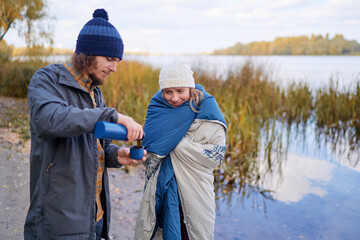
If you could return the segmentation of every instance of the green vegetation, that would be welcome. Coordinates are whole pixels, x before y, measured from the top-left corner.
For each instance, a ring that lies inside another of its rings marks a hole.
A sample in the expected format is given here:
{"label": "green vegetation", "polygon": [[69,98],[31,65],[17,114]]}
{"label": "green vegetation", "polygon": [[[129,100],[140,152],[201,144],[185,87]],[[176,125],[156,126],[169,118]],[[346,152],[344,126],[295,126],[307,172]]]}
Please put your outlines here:
{"label": "green vegetation", "polygon": [[[357,83],[356,88],[339,92],[337,84],[332,82],[330,84],[317,91],[316,96],[316,105],[314,106],[314,110],[316,118],[316,134],[319,143],[322,138],[325,143],[330,143],[331,146],[334,153],[346,155],[352,166],[356,166],[360,160],[360,159],[351,159],[351,154],[355,151],[359,152],[360,148],[360,82]],[[349,146],[349,150],[345,148],[341,146]]]}
{"label": "green vegetation", "polygon": [[27,96],[27,88],[30,80],[33,74],[40,68],[48,64],[37,59],[37,60],[25,61],[18,61],[20,60],[12,61],[0,61],[0,63],[2,66],[0,69],[0,95],[5,96],[11,97],[26,98]]}
{"label": "green vegetation", "polygon": [[231,47],[223,49],[215,50],[213,54],[218,55],[339,55],[360,54],[360,44],[356,41],[352,41],[346,40],[341,34],[335,35],[331,40],[329,37],[329,33],[324,37],[321,35],[313,35],[310,37],[306,36],[288,37],[280,37],[271,42],[262,41],[260,42],[253,42],[246,44],[238,43]]}
{"label": "green vegetation", "polygon": [[7,45],[5,42],[6,41],[0,41],[0,64],[5,62],[9,61],[12,56],[13,47],[12,49],[12,47]]}
{"label": "green vegetation", "polygon": [[107,105],[114,107],[120,112],[133,117],[138,122],[143,124],[145,120],[147,108],[151,98],[158,89],[157,81],[160,69],[155,69],[148,65],[139,63],[134,61],[122,61],[117,68],[116,72],[110,75],[108,82],[101,87]]}
{"label": "green vegetation", "polygon": [[5,96],[23,98],[27,98],[27,88],[30,80],[32,76],[38,69],[47,65],[48,63],[41,60],[41,56],[38,54],[38,49],[42,49],[42,47],[36,46],[24,48],[27,50],[26,53],[27,60],[15,59],[17,60],[12,60],[14,50],[12,46],[8,46],[4,40],[0,40],[0,66],[1,64],[0,73],[0,95]]}
{"label": "green vegetation", "polygon": [[[281,88],[266,74],[266,70],[261,66],[257,66],[250,60],[243,65],[238,67],[236,71],[228,73],[227,78],[223,80],[202,70],[194,68],[196,81],[204,85],[208,91],[217,99],[228,124],[227,146],[226,157],[221,166],[216,172],[217,187],[230,194],[232,192],[225,190],[230,186],[239,186],[242,191],[250,186],[257,186],[258,182],[262,180],[259,170],[260,161],[265,160],[267,166],[265,171],[269,174],[279,169],[283,160],[286,156],[288,142],[291,134],[300,134],[305,139],[305,128],[310,125],[315,125],[320,144],[322,138],[331,139],[332,146],[336,146],[339,141],[344,141],[350,150],[349,154],[360,150],[360,124],[359,120],[360,108],[360,82],[355,92],[352,88],[339,92],[335,86],[325,86],[320,89],[312,89],[304,83],[291,84],[285,89]],[[111,76],[107,84],[101,87],[106,101],[109,106],[114,106],[119,111],[134,117],[135,120],[143,124],[150,99],[158,89],[158,78],[159,70],[143,64],[125,61],[120,64],[116,73]],[[260,194],[265,197],[269,197],[266,191],[261,190]],[[253,192],[257,188],[252,188]]]}
{"label": "green vegetation", "polygon": [[19,56],[48,56],[65,55],[69,55],[69,56],[73,54],[74,50],[57,48],[49,47],[51,46],[45,47],[41,46],[38,46],[34,47],[28,47],[22,48],[18,47],[14,48],[12,52],[12,56],[16,57]]}
{"label": "green vegetation", "polygon": [[[270,197],[267,191],[258,189],[258,184],[262,181],[264,174],[269,174],[280,169],[282,163],[286,156],[290,135],[295,134],[302,136],[305,140],[305,129],[309,126],[313,126],[320,145],[330,143],[333,149],[343,146],[350,160],[352,151],[356,153],[360,151],[360,82],[355,89],[344,89],[340,91],[333,83],[318,89],[312,89],[304,83],[292,84],[285,88],[280,87],[266,74],[267,70],[249,60],[229,73],[225,80],[207,72],[193,67],[195,74],[196,81],[205,86],[206,90],[216,98],[228,124],[227,145],[226,156],[220,168],[215,169],[217,191],[222,191],[227,194],[232,194],[231,187],[238,187],[241,194],[248,194],[252,191],[260,194],[266,198]],[[131,61],[122,61],[118,67],[118,71],[110,76],[108,82],[101,87],[107,106],[115,107],[118,111],[133,117],[139,123],[144,124],[148,104],[151,98],[158,89],[158,80],[159,70],[148,65]],[[0,85],[1,95],[26,98],[27,86],[34,71],[47,63],[41,62],[19,62],[7,61],[0,75]],[[16,112],[7,111],[7,116],[11,118],[7,123],[15,123],[20,119],[22,126],[29,118],[20,118]],[[265,173],[260,171],[260,161],[265,161],[266,165]]]}

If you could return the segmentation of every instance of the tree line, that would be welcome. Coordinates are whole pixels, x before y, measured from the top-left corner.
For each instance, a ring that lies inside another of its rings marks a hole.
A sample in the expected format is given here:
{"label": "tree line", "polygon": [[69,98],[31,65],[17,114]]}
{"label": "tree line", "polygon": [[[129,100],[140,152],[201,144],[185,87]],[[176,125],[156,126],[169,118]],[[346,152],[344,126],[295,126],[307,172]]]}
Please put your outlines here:
{"label": "tree line", "polygon": [[342,34],[336,34],[333,38],[329,38],[329,33],[325,36],[320,35],[304,36],[306,35],[291,37],[279,37],[271,42],[267,41],[253,42],[246,44],[238,43],[233,46],[228,48],[215,50],[212,54],[217,55],[353,55],[360,55],[360,44],[354,40],[346,40]]}

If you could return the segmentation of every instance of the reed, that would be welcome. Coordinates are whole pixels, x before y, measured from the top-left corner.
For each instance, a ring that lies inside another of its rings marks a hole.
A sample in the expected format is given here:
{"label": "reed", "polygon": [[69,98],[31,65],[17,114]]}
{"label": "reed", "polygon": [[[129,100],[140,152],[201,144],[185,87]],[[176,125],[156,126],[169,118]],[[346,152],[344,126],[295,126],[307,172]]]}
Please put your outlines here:
{"label": "reed", "polygon": [[333,128],[346,129],[350,126],[355,126],[359,124],[359,116],[360,112],[359,99],[360,84],[358,83],[354,92],[352,89],[346,89],[343,91],[339,91],[338,84],[331,81],[329,86],[325,86],[317,91],[316,94],[315,112],[317,120],[317,126],[320,127],[328,126],[332,126]]}
{"label": "reed", "polygon": [[[228,125],[226,149],[226,154],[221,166],[215,170],[216,183],[225,191],[227,187],[246,186],[255,186],[261,179],[260,161],[265,159],[266,165],[265,172],[270,173],[280,168],[284,154],[286,154],[290,133],[295,130],[300,132],[305,140],[305,130],[307,125],[314,124],[318,142],[331,143],[334,150],[339,146],[345,146],[348,153],[360,151],[360,80],[355,84],[353,88],[339,89],[337,82],[331,79],[329,84],[318,89],[312,89],[305,83],[290,84],[285,88],[279,87],[271,77],[270,69],[254,63],[250,58],[242,64],[233,68],[223,77],[201,64],[192,67],[196,81],[204,86],[206,90],[216,98],[220,108],[224,115]],[[133,61],[121,61],[117,66],[117,71],[109,76],[108,82],[101,87],[107,105],[115,108],[120,112],[133,117],[137,122],[144,124],[148,103],[158,89],[158,78],[160,70],[149,65]],[[28,83],[32,74],[47,63],[38,61],[19,62],[13,61],[5,61],[0,71],[0,94],[6,96],[26,97]]]}
{"label": "reed", "polygon": [[[220,182],[227,184],[235,184],[239,182],[239,179],[258,179],[257,167],[258,168],[257,160],[259,156],[261,145],[261,131],[264,126],[269,127],[266,119],[276,119],[280,114],[283,93],[281,89],[273,83],[265,73],[264,69],[255,66],[251,61],[247,61],[243,66],[228,74],[228,77],[225,81],[216,77],[216,74],[209,74],[208,72],[200,70],[195,70],[195,77],[197,82],[204,85],[207,91],[216,98],[228,124],[227,143],[226,157],[222,163],[221,168],[217,169],[215,174],[218,178]],[[145,119],[147,107],[151,97],[158,89],[158,81],[159,69],[154,69],[147,65],[136,62],[129,62],[123,61],[118,66],[118,71],[112,75],[107,84],[101,87],[106,103],[110,106],[115,107],[118,111],[131,116],[137,121],[143,124]],[[275,131],[265,131],[265,134],[273,134],[265,144],[268,146],[281,147],[281,145],[276,143]],[[265,154],[271,165],[271,160],[272,148],[267,147]]]}
{"label": "reed", "polygon": [[[214,171],[217,187],[227,192],[228,187],[245,186],[255,186],[261,181],[260,160],[264,159],[266,163],[265,172],[269,174],[280,169],[283,157],[286,153],[290,132],[295,124],[296,130],[300,125],[305,138],[305,129],[307,124],[315,122],[319,130],[319,135],[333,133],[340,129],[352,142],[354,146],[358,146],[360,138],[359,118],[360,114],[360,83],[355,90],[340,93],[334,85],[328,86],[315,90],[303,83],[291,84],[285,89],[278,86],[270,76],[269,70],[248,60],[242,65],[229,71],[225,79],[220,79],[215,72],[205,71],[206,68],[193,67],[196,81],[204,86],[206,90],[216,98],[228,124],[226,154],[221,166]],[[101,87],[107,105],[115,108],[120,112],[133,117],[137,122],[144,124],[148,103],[158,89],[158,77],[160,69],[153,68],[149,65],[133,61],[122,61],[117,66],[117,71],[111,75],[107,83]],[[265,196],[267,190],[262,190]]]}
{"label": "reed", "polygon": [[[315,122],[319,143],[321,138],[335,146],[344,138],[351,151],[359,151],[360,131],[359,123],[360,109],[360,84],[358,83],[354,89],[339,91],[337,84],[330,84],[314,91],[307,85],[302,83],[290,85],[284,89],[278,86],[268,74],[269,70],[260,65],[256,65],[250,59],[241,65],[228,72],[225,79],[217,77],[216,72],[204,71],[205,67],[193,67],[196,81],[205,86],[206,90],[216,98],[228,124],[226,155],[220,168],[215,169],[216,182],[220,185],[237,186],[256,185],[261,179],[259,159],[266,159],[266,171],[270,173],[280,168],[282,153],[286,153],[289,135],[293,125],[302,127],[303,131],[309,122]],[[108,82],[101,87],[107,105],[115,108],[120,112],[133,117],[137,122],[144,124],[148,103],[158,89],[158,77],[160,69],[153,68],[149,65],[133,61],[122,61],[117,66],[117,71],[110,76]],[[2,95],[24,97],[27,92],[27,85],[33,73],[40,67],[47,63],[41,62],[26,62],[18,65],[15,61],[5,63],[6,67],[1,69],[1,77],[0,81]]]}
{"label": "reed", "polygon": [[104,98],[107,105],[115,108],[122,113],[131,116],[138,122],[143,124],[146,116],[147,107],[151,98],[158,89],[157,81],[160,69],[155,69],[148,65],[137,62],[129,61],[123,61],[117,65],[117,71],[110,76],[107,83],[100,87],[103,92]]}
{"label": "reed", "polygon": [[350,88],[339,91],[338,84],[331,80],[329,85],[319,89],[316,93],[315,111],[316,121],[316,133],[319,145],[322,143],[330,143],[334,152],[336,151],[342,153],[347,152],[347,158],[351,159],[352,154],[360,152],[360,82],[357,82],[355,89],[350,89]]}

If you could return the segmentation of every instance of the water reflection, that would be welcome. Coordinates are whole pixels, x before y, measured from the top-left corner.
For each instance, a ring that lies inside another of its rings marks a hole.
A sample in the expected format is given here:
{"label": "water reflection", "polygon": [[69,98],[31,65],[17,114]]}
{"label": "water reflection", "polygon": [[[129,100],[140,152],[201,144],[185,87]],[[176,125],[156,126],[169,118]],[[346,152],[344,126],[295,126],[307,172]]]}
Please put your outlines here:
{"label": "water reflection", "polygon": [[[220,171],[216,181],[217,211],[215,239],[351,239],[360,239],[360,230],[354,226],[360,224],[360,189],[358,185],[360,178],[360,163],[359,140],[350,143],[349,138],[341,138],[339,133],[334,130],[323,132],[317,131],[315,123],[299,126],[287,126],[277,122],[276,127],[262,136],[262,146],[255,164],[249,168],[253,171],[242,176],[238,182],[227,182]],[[276,147],[272,148],[271,154],[267,156],[265,143],[270,143],[269,136],[276,136],[277,140],[276,146],[282,146],[281,151]]]}
{"label": "water reflection", "polygon": [[[342,165],[347,167],[358,172],[360,172],[360,162],[359,164],[360,158],[360,152],[358,151],[352,151],[348,150],[351,148],[348,145],[344,144],[340,144],[335,147],[335,148],[331,145],[328,147],[334,150],[333,151],[332,158],[336,161]],[[344,159],[341,154],[341,152],[344,156],[348,156],[347,157],[344,162]],[[344,152],[344,149],[348,149],[346,150]]]}
{"label": "water reflection", "polygon": [[355,169],[359,169],[360,167],[359,160],[360,162],[360,127],[354,128],[343,129],[336,131],[333,129],[327,132],[321,128],[316,131],[316,135],[317,143],[319,148],[323,148],[330,149],[332,154],[332,158],[341,164],[349,167]]}
{"label": "water reflection", "polygon": [[[300,199],[304,192],[316,194],[322,196],[326,193],[319,188],[312,188],[310,182],[328,182],[331,178],[331,172],[334,167],[334,162],[340,164],[356,171],[360,172],[360,137],[356,135],[349,138],[332,129],[326,132],[319,130],[315,123],[309,124],[284,124],[278,121],[271,121],[270,127],[265,127],[260,133],[258,137],[260,147],[255,149],[259,152],[251,155],[257,156],[245,170],[237,175],[232,177],[228,175],[221,169],[215,170],[216,180],[216,189],[219,197],[222,195],[229,197],[235,192],[244,197],[248,197],[253,194],[259,194],[266,199],[272,199],[288,201],[295,201]],[[287,188],[292,189],[291,193],[286,192]],[[293,186],[297,186],[298,193],[295,191]]]}
{"label": "water reflection", "polygon": [[[267,174],[262,180],[261,187],[270,191],[274,199],[287,203],[300,201],[304,197],[309,194],[314,194],[323,197],[327,192],[325,189],[316,185],[326,184],[331,180],[333,167],[332,164],[322,160],[307,157],[294,154],[288,154],[287,159],[281,166],[281,174],[275,173],[272,175]],[[261,164],[260,172],[265,171],[264,166],[266,164]]]}

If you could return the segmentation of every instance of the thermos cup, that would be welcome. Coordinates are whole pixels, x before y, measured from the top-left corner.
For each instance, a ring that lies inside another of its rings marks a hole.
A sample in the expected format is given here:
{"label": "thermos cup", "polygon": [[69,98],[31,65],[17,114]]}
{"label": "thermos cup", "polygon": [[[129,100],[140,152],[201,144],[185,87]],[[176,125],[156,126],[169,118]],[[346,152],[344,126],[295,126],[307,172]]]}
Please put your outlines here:
{"label": "thermos cup", "polygon": [[144,154],[144,148],[145,147],[141,146],[134,145],[130,147],[130,157],[133,159],[137,160],[141,160],[143,158]]}

